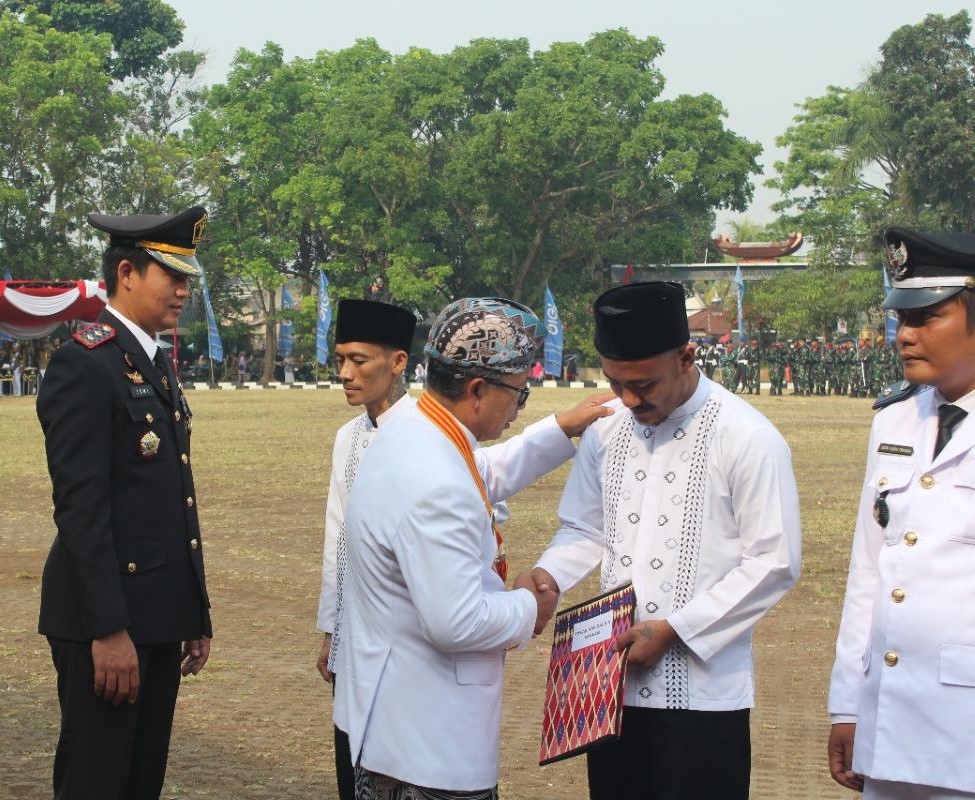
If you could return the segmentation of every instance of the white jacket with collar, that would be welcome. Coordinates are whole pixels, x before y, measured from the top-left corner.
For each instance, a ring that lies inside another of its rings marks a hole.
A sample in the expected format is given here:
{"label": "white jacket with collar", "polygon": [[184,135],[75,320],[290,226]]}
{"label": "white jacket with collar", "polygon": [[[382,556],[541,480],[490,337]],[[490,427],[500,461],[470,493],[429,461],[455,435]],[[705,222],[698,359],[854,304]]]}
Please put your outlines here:
{"label": "white jacket with collar", "polygon": [[[368,770],[421,786],[471,792],[495,786],[498,776],[503,661],[505,649],[529,642],[536,617],[536,603],[528,590],[506,591],[492,564],[496,548],[493,532],[480,494],[458,450],[421,412],[413,407],[391,422],[374,441],[350,492],[346,521],[348,564],[343,603],[343,644],[340,648],[335,703],[335,723],[349,734],[352,755]],[[550,416],[504,443],[474,453],[492,503],[508,497],[569,458],[575,448]]]}
{"label": "white jacket with collar", "polygon": [[[975,793],[975,564],[975,398],[971,394],[958,403],[969,411],[942,452],[932,460],[940,395],[930,388],[878,412],[873,424],[829,696],[829,711],[834,722],[857,722],[853,769],[873,779],[930,785]],[[890,515],[885,528],[875,519],[874,505],[882,492]]]}

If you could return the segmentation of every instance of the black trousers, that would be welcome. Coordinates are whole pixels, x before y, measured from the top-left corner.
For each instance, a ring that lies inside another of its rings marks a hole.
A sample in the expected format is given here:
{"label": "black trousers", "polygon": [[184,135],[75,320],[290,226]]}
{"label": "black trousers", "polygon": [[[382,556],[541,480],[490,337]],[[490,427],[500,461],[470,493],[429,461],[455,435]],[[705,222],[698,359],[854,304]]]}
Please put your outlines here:
{"label": "black trousers", "polygon": [[717,712],[624,707],[621,739],[597,746],[587,754],[590,800],[746,800],[749,795],[750,769],[749,709]]}
{"label": "black trousers", "polygon": [[57,678],[58,694],[61,711],[61,729],[54,762],[53,781],[55,800],[158,800],[164,783],[173,716],[180,680],[180,643],[138,646],[140,689],[136,703],[112,704],[94,694],[94,672],[90,644],[49,638]]}
{"label": "black trousers", "polygon": [[[355,794],[355,771],[351,756],[349,738],[347,733],[334,726],[334,740],[335,766],[339,800],[354,800]],[[335,682],[339,677],[335,675],[332,682],[333,698],[335,690]]]}

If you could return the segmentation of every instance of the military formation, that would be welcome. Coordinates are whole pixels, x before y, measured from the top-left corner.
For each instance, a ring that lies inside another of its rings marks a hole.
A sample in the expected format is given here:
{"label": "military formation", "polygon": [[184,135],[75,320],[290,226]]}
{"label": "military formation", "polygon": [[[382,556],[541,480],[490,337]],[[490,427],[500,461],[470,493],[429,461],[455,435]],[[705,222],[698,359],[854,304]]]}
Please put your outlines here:
{"label": "military formation", "polygon": [[902,378],[901,364],[893,345],[879,338],[875,342],[844,339],[834,343],[799,337],[787,342],[778,341],[764,348],[754,339],[725,347],[703,340],[698,341],[696,362],[711,378],[717,370],[723,386],[733,393],[760,394],[764,373],[771,395],[785,395],[791,385],[791,395],[818,396],[837,395],[874,398],[886,388]]}

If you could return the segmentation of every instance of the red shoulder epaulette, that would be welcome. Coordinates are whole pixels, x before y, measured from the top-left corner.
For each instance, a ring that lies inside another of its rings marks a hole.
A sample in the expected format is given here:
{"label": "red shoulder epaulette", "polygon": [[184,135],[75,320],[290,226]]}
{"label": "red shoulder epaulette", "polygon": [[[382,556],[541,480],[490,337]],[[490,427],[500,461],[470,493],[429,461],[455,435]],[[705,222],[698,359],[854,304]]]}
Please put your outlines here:
{"label": "red shoulder epaulette", "polygon": [[110,340],[116,336],[115,328],[108,324],[104,323],[96,323],[88,327],[73,334],[73,338],[89,349],[93,349]]}

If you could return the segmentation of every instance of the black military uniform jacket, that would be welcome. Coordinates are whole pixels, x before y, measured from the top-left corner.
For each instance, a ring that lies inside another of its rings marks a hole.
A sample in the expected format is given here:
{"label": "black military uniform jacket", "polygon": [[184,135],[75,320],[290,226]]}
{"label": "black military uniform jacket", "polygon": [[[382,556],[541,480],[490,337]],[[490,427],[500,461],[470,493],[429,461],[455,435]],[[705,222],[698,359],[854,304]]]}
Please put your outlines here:
{"label": "black military uniform jacket", "polygon": [[126,628],[136,645],[190,640],[212,634],[204,573],[202,546],[190,460],[190,413],[170,366],[165,367],[167,381],[132,333],[109,311],[99,316],[99,326],[78,334],[55,352],[38,395],[37,411],[44,433],[57,530],[43,573],[39,633],[75,641],[86,641]]}

